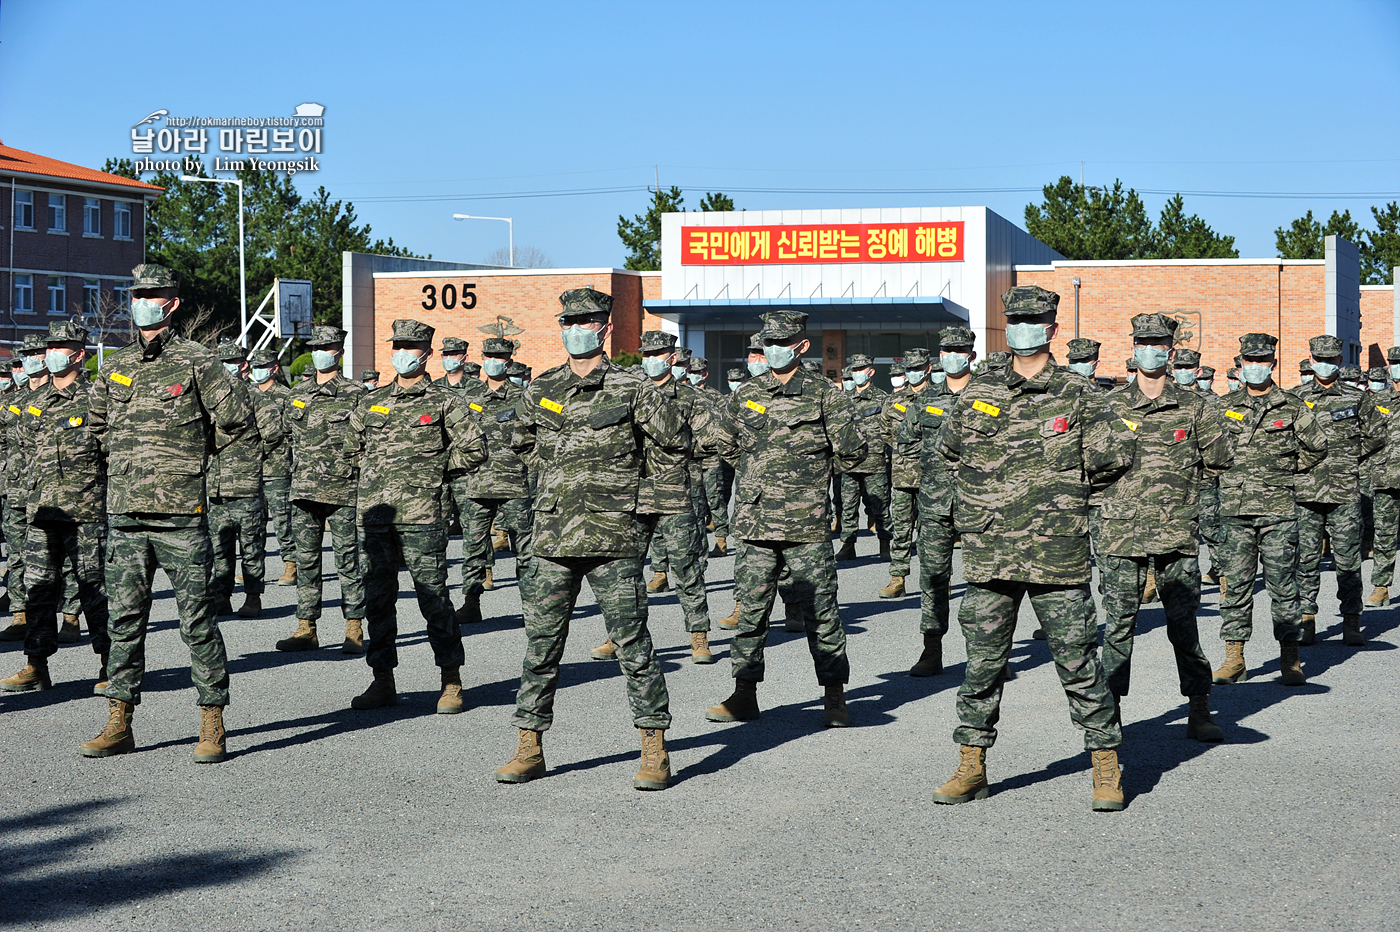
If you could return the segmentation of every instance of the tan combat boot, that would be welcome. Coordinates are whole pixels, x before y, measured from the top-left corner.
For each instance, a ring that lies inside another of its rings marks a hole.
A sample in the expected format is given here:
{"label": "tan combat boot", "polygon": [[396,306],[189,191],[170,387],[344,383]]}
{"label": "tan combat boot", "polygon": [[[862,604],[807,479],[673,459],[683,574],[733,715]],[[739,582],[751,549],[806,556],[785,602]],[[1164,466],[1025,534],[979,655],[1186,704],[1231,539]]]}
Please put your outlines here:
{"label": "tan combat boot", "polygon": [[297,583],[297,564],[294,562],[284,562],[284,569],[282,575],[276,580],[276,584],[280,586],[295,586]]}
{"label": "tan combat boot", "polygon": [[1229,684],[1245,682],[1248,678],[1247,668],[1243,654],[1244,641],[1226,641],[1226,658],[1220,667],[1214,671],[1212,675],[1214,684]]}
{"label": "tan combat boot", "polygon": [[1092,811],[1121,811],[1125,805],[1121,781],[1121,770],[1115,750],[1093,750],[1091,754],[1093,765],[1093,788]]}
{"label": "tan combat boot", "polygon": [[1299,642],[1280,642],[1280,662],[1281,682],[1287,686],[1305,685],[1306,679],[1301,667],[1299,652]]}
{"label": "tan combat boot", "polygon": [[985,767],[986,748],[966,745],[960,745],[960,764],[948,782],[932,794],[933,802],[946,805],[966,803],[975,800],[985,799],[988,795],[989,789]]}
{"label": "tan combat boot", "polygon": [[11,692],[44,691],[52,688],[47,658],[30,656],[22,669],[17,673],[0,681],[0,689]]}
{"label": "tan combat boot", "polygon": [[93,694],[96,696],[102,696],[105,690],[109,685],[109,675],[108,671],[109,659],[109,654],[102,654],[100,657],[101,664],[97,678],[97,682],[93,685]]}
{"label": "tan combat boot", "polygon": [[910,677],[930,677],[939,674],[943,671],[942,655],[942,636],[934,632],[926,632],[922,635],[923,641],[923,649],[921,655],[909,672]]}
{"label": "tan combat boot", "polygon": [[363,655],[366,651],[362,619],[347,619],[345,637],[341,647],[342,653],[357,655]]}
{"label": "tan combat boot", "polygon": [[727,629],[734,629],[738,627],[739,620],[741,609],[741,601],[736,601],[732,614],[716,622],[719,627]]}
{"label": "tan combat boot", "polygon": [[198,742],[193,754],[194,763],[216,763],[225,761],[227,757],[225,742],[225,731],[222,714],[222,706],[201,706],[201,721]]}
{"label": "tan combat boot", "polygon": [[246,595],[244,603],[240,607],[237,612],[238,617],[245,618],[261,618],[262,610],[261,598],[259,594],[250,594]]}
{"label": "tan combat boot", "polygon": [[1189,697],[1189,710],[1187,724],[1187,737],[1205,743],[1219,742],[1223,740],[1223,730],[1213,721],[1209,707],[1209,695],[1195,695]]}
{"label": "tan combat boot", "polygon": [[883,599],[890,599],[901,598],[905,596],[905,590],[904,577],[891,575],[889,584],[884,588],[879,591],[878,596]]}
{"label": "tan combat boot", "polygon": [[482,591],[494,591],[495,587],[494,582],[493,569],[489,566],[486,570],[482,585]]}
{"label": "tan combat boot", "polygon": [[1208,584],[1218,584],[1220,576],[1216,569],[1212,569],[1202,575],[1201,583]]}
{"label": "tan combat boot", "polygon": [[23,641],[27,633],[27,614],[23,611],[13,612],[12,622],[0,635],[0,641]]}
{"label": "tan combat boot", "polygon": [[708,632],[691,632],[692,663],[701,665],[712,664],[716,661],[709,645]]}
{"label": "tan combat boot", "polygon": [[441,667],[441,674],[442,691],[436,707],[436,714],[457,714],[464,711],[464,706],[459,667]]}
{"label": "tan combat boot", "polygon": [[602,645],[589,651],[591,658],[595,660],[616,660],[616,647],[610,636]]}
{"label": "tan combat boot", "polygon": [[1377,586],[1364,602],[1364,605],[1370,607],[1381,607],[1389,604],[1389,594],[1388,587],[1381,587]]}
{"label": "tan combat boot", "polygon": [[366,691],[352,700],[352,708],[358,710],[367,710],[393,706],[397,705],[397,695],[393,671],[389,669],[374,669],[372,682]]}
{"label": "tan combat boot", "polygon": [[496,771],[497,782],[508,783],[524,783],[545,775],[546,767],[541,744],[541,732],[524,729],[520,729],[518,747],[514,757]]}
{"label": "tan combat boot", "polygon": [[509,549],[510,544],[507,532],[503,530],[495,529],[492,545],[493,551],[500,551]]}
{"label": "tan combat boot", "polygon": [[56,638],[58,643],[63,644],[79,643],[80,637],[79,617],[75,614],[64,613],[62,622]]}
{"label": "tan combat boot", "polygon": [[652,580],[647,583],[646,588],[647,592],[653,594],[665,592],[669,590],[669,582],[667,573],[654,573]]}
{"label": "tan combat boot", "polygon": [[838,561],[844,561],[855,560],[857,556],[854,538],[849,538],[844,541],[842,546],[835,554],[834,558]]}
{"label": "tan combat boot", "polygon": [[722,722],[749,721],[758,719],[760,715],[756,694],[756,681],[736,678],[734,692],[718,706],[708,709],[704,715],[708,721]]}
{"label": "tan combat boot", "polygon": [[1361,630],[1361,614],[1345,614],[1342,621],[1343,643],[1348,646],[1364,646],[1366,642]]}
{"label": "tan combat boot", "polygon": [[320,648],[317,632],[317,622],[306,619],[298,619],[298,628],[292,637],[280,640],[275,645],[276,650],[289,652],[313,650]]}
{"label": "tan combat boot", "polygon": [[109,699],[109,721],[99,736],[80,746],[80,752],[84,757],[101,758],[130,752],[134,750],[134,736],[131,727],[134,709],[131,705],[121,700]]}
{"label": "tan combat boot", "polygon": [[844,694],[844,686],[840,684],[825,685],[824,708],[824,719],[825,727],[848,727],[850,722],[849,715]]}
{"label": "tan combat boot", "polygon": [[1227,580],[1226,576],[1222,575],[1218,577],[1219,597],[1222,602],[1225,598],[1227,593]]}
{"label": "tan combat boot", "polygon": [[794,602],[784,602],[785,619],[784,624],[784,630],[789,633],[803,633],[806,629],[802,604]]}
{"label": "tan combat boot", "polygon": [[716,536],[714,549],[711,554],[712,557],[722,557],[728,555],[727,536]]}
{"label": "tan combat boot", "polygon": [[1142,604],[1149,604],[1157,599],[1158,589],[1154,568],[1148,568],[1147,577],[1141,600]]}
{"label": "tan combat boot", "polygon": [[641,734],[641,747],[640,768],[634,779],[634,788],[641,790],[663,790],[667,788],[670,776],[669,757],[664,745],[664,730],[648,728],[639,730]]}
{"label": "tan combat boot", "polygon": [[1300,616],[1300,621],[1302,630],[1299,642],[1301,645],[1310,646],[1314,644],[1316,636],[1316,614],[1306,613]]}

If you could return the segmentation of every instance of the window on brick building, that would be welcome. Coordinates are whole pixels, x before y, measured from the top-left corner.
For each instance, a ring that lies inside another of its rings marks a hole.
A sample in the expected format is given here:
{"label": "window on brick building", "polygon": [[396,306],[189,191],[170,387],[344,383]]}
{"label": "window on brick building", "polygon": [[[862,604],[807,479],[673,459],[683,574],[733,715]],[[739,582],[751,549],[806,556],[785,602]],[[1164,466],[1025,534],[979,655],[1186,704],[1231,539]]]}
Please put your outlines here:
{"label": "window on brick building", "polygon": [[100,281],[89,279],[84,281],[83,290],[83,305],[84,313],[95,317],[99,315],[100,309],[101,286]]}
{"label": "window on brick building", "polygon": [[100,200],[93,198],[84,198],[84,236],[101,236],[101,207]]}
{"label": "window on brick building", "polygon": [[57,276],[47,276],[48,283],[47,287],[48,295],[48,314],[57,315],[65,314],[66,290],[64,278]]}
{"label": "window on brick building", "polygon": [[116,202],[114,212],[114,238],[130,239],[132,235],[131,231],[132,225],[132,204],[125,202]]}
{"label": "window on brick building", "polygon": [[15,191],[15,227],[21,229],[34,229],[34,191]]}
{"label": "window on brick building", "polygon": [[66,232],[66,196],[62,194],[50,194],[48,196],[48,231],[53,232]]}
{"label": "window on brick building", "polygon": [[131,282],[118,282],[113,285],[113,298],[116,306],[115,315],[119,318],[129,317],[131,304]]}
{"label": "window on brick building", "polygon": [[33,313],[33,276],[29,274],[20,274],[15,276],[14,293],[14,308],[16,312]]}

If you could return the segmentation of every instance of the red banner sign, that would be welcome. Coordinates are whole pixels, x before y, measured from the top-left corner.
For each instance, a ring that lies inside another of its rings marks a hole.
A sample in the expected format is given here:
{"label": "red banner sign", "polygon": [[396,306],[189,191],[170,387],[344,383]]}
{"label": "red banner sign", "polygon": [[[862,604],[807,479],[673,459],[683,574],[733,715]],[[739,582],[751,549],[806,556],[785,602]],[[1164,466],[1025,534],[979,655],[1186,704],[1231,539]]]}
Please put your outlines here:
{"label": "red banner sign", "polygon": [[822,224],[791,226],[718,226],[682,228],[682,265],[738,265],[963,261],[964,221],[879,224]]}

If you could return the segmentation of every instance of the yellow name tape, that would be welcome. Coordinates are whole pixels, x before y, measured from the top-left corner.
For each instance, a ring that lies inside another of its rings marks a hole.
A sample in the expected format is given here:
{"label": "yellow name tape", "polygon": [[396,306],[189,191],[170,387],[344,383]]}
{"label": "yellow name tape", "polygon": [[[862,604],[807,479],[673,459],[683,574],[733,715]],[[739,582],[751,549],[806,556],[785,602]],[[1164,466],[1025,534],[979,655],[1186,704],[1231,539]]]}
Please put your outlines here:
{"label": "yellow name tape", "polygon": [[40,417],[42,413],[41,409],[31,405],[27,407],[27,412],[36,417]]}
{"label": "yellow name tape", "polygon": [[1136,431],[1139,427],[1138,423],[1133,422],[1128,420],[1124,418],[1125,419],[1120,419],[1124,425],[1128,427],[1131,431]]}
{"label": "yellow name tape", "polygon": [[306,402],[298,399],[292,401],[293,406],[304,409],[306,406]]}
{"label": "yellow name tape", "polygon": [[21,409],[16,406],[12,405],[8,407],[12,413],[17,415],[21,413]]}
{"label": "yellow name tape", "polygon": [[998,417],[1000,413],[1000,408],[996,406],[979,400],[972,404],[973,409],[981,412],[993,417]]}
{"label": "yellow name tape", "polygon": [[379,405],[372,405],[369,409],[373,412],[388,414],[390,413],[390,409],[387,407]]}
{"label": "yellow name tape", "polygon": [[892,404],[894,408],[901,413],[907,412],[907,407],[904,405],[896,402]]}
{"label": "yellow name tape", "polygon": [[933,405],[929,405],[925,407],[927,412],[935,415],[942,416],[945,414],[944,410]]}
{"label": "yellow name tape", "polygon": [[562,414],[563,410],[563,405],[547,398],[542,397],[538,405],[557,414]]}
{"label": "yellow name tape", "polygon": [[766,413],[766,406],[753,400],[747,400],[744,406],[761,414]]}
{"label": "yellow name tape", "polygon": [[484,408],[480,405],[473,402],[469,402],[469,408],[477,412],[483,412]]}
{"label": "yellow name tape", "polygon": [[1387,414],[1391,413],[1389,408],[1377,406],[1376,411],[1377,409],[1380,413]]}
{"label": "yellow name tape", "polygon": [[118,372],[112,372],[109,377],[111,381],[113,381],[124,386],[130,387],[132,384],[132,379],[129,377]]}
{"label": "yellow name tape", "polygon": [[1238,412],[1231,410],[1226,410],[1224,414],[1228,417],[1238,421],[1243,421],[1245,417],[1243,413]]}

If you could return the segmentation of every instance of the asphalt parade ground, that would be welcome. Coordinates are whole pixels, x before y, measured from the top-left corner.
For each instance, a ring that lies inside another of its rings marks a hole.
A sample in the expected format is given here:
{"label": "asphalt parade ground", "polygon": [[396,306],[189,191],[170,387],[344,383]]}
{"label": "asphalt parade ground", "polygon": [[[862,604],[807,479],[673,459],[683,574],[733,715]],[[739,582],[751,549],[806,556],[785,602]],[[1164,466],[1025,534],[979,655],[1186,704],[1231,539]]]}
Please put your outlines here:
{"label": "asphalt parade ground", "polygon": [[[840,565],[840,598],[849,636],[851,729],[827,730],[804,636],[772,632],[759,722],[712,724],[702,714],[729,694],[728,632],[713,632],[719,663],[694,667],[674,592],[651,598],[651,630],[664,664],[675,723],[666,736],[675,777],[665,793],[633,790],[639,749],[617,664],[588,658],[605,633],[586,585],[565,654],[554,728],[543,736],[549,776],[525,785],[498,785],[492,773],[516,748],[510,720],[525,641],[512,559],[497,561],[500,588],[483,596],[484,623],[466,629],[465,714],[434,715],[439,684],[407,572],[401,574],[399,705],[363,713],[348,706],[370,681],[364,658],[340,654],[339,588],[329,550],[321,651],[289,655],[272,647],[295,628],[294,589],[269,586],[261,620],[223,619],[233,678],[226,764],[192,764],[198,713],[168,580],[158,574],[144,700],[133,720],[138,752],[104,760],[82,759],[77,746],[102,730],[107,702],[90,694],[96,663],[87,639],[59,650],[51,692],[0,695],[0,928],[61,930],[386,929],[1387,929],[1400,927],[1400,688],[1395,650],[1400,607],[1365,612],[1366,648],[1343,648],[1332,574],[1324,574],[1318,645],[1303,650],[1306,687],[1282,687],[1265,594],[1258,595],[1248,683],[1215,687],[1212,704],[1227,741],[1210,746],[1189,740],[1160,602],[1142,613],[1124,719],[1125,812],[1091,813],[1089,761],[1028,605],[1022,611],[997,745],[986,755],[992,796],[966,806],[933,806],[929,796],[956,768],[954,700],[966,657],[956,626],[945,642],[946,673],[927,680],[905,675],[918,653],[918,594],[886,602],[875,595],[888,579],[873,538],[861,536],[858,562]],[[732,610],[732,557],[710,561],[710,605],[715,620]],[[1216,588],[1207,586],[1199,619],[1210,662],[1222,660]],[[1,644],[5,676],[22,666],[22,644]],[[459,544],[453,540],[450,579],[457,594]],[[955,562],[953,616],[964,587]]]}

